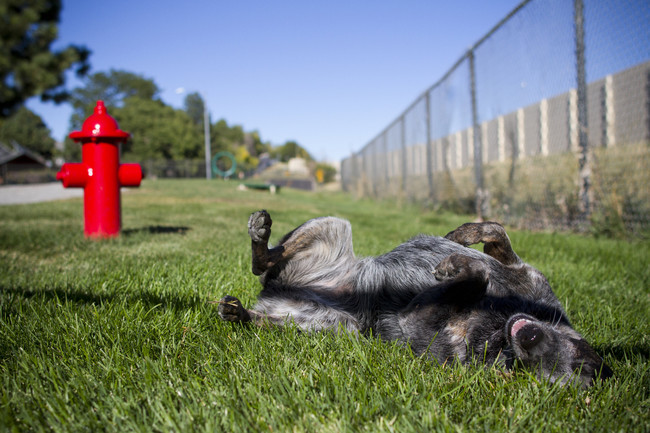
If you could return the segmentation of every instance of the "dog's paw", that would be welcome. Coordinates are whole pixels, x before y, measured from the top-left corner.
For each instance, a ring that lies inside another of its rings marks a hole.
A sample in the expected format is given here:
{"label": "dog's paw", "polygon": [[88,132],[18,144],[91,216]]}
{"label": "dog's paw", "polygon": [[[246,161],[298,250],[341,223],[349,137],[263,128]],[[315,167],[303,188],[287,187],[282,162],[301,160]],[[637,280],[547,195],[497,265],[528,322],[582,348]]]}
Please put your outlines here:
{"label": "dog's paw", "polygon": [[483,285],[488,284],[489,271],[489,267],[484,261],[458,253],[454,253],[444,258],[433,271],[435,278],[440,281],[447,281],[451,280],[460,281],[474,281]]}
{"label": "dog's paw", "polygon": [[455,253],[444,258],[436,267],[433,272],[436,279],[442,281],[455,279],[469,271],[471,262],[473,259],[467,256]]}
{"label": "dog's paw", "polygon": [[272,221],[270,216],[267,211],[263,210],[251,214],[248,224],[248,231],[252,241],[256,242],[267,243],[270,237]]}
{"label": "dog's paw", "polygon": [[485,228],[494,223],[466,223],[447,234],[445,238],[464,246],[467,246],[483,242],[484,231]]}
{"label": "dog's paw", "polygon": [[222,320],[232,322],[239,322],[244,321],[247,315],[246,312],[241,303],[236,297],[230,296],[225,296],[219,301],[218,312]]}

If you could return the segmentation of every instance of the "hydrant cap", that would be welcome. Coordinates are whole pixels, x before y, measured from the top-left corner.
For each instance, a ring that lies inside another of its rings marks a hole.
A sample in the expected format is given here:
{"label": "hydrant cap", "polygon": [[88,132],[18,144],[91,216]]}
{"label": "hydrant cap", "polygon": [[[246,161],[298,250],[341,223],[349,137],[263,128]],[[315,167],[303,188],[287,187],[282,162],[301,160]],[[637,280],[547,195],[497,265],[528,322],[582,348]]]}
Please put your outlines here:
{"label": "hydrant cap", "polygon": [[104,102],[98,100],[93,114],[85,120],[81,131],[74,131],[68,136],[75,141],[95,141],[100,138],[107,138],[118,139],[118,141],[124,141],[131,135],[128,133],[119,129],[117,123],[113,117],[108,114]]}

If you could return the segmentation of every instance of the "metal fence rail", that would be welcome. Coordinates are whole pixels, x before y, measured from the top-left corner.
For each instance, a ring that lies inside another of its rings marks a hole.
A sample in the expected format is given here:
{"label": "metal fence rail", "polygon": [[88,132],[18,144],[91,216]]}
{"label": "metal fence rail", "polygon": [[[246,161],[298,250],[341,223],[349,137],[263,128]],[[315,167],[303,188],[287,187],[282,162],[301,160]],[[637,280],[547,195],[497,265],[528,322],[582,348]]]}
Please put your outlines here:
{"label": "metal fence rail", "polygon": [[359,151],[341,162],[342,187],[359,195],[381,198],[397,197],[463,212],[476,212],[480,218],[497,218],[507,223],[530,227],[587,228],[633,232],[646,231],[650,226],[650,45],[650,6],[646,1],[588,0],[527,0],[522,3],[473,46],[444,76],[428,89],[378,135]]}

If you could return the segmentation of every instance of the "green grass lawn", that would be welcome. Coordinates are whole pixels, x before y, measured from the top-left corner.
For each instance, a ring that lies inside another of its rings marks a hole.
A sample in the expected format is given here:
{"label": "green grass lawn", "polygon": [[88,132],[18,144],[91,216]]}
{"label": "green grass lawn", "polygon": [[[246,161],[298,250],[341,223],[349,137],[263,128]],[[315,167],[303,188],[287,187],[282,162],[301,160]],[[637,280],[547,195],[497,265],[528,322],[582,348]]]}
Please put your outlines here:
{"label": "green grass lawn", "polygon": [[597,239],[568,234],[509,231],[516,253],[546,274],[575,326],[605,358],[617,377],[587,390],[540,383],[524,372],[506,375],[494,369],[457,366],[442,367],[393,344],[344,334],[301,334],[292,328],[264,330],[220,322],[214,302],[227,293],[236,296],[251,305],[261,285],[250,271],[250,244],[246,229],[249,213],[265,207],[275,220],[272,241],[309,218],[322,215],[337,215],[352,221],[356,254],[373,256],[387,251],[419,232],[444,235],[468,218],[429,212],[402,203],[358,201],[342,194],[298,192],[286,189],[274,196],[262,191],[236,191],[236,182],[147,180],[141,187],[122,194],[123,234],[117,239],[99,242],[83,239],[82,199],[0,207],[0,431],[227,431],[507,431],[538,432],[650,431],[650,242]]}

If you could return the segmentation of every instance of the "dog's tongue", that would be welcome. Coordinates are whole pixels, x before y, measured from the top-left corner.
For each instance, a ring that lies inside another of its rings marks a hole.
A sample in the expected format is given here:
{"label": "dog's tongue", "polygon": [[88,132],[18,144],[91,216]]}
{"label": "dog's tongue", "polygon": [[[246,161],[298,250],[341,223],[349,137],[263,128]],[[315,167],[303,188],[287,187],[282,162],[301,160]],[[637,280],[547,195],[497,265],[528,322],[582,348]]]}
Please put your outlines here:
{"label": "dog's tongue", "polygon": [[512,326],[510,332],[511,336],[515,336],[519,330],[525,326],[529,321],[525,319],[518,319]]}

